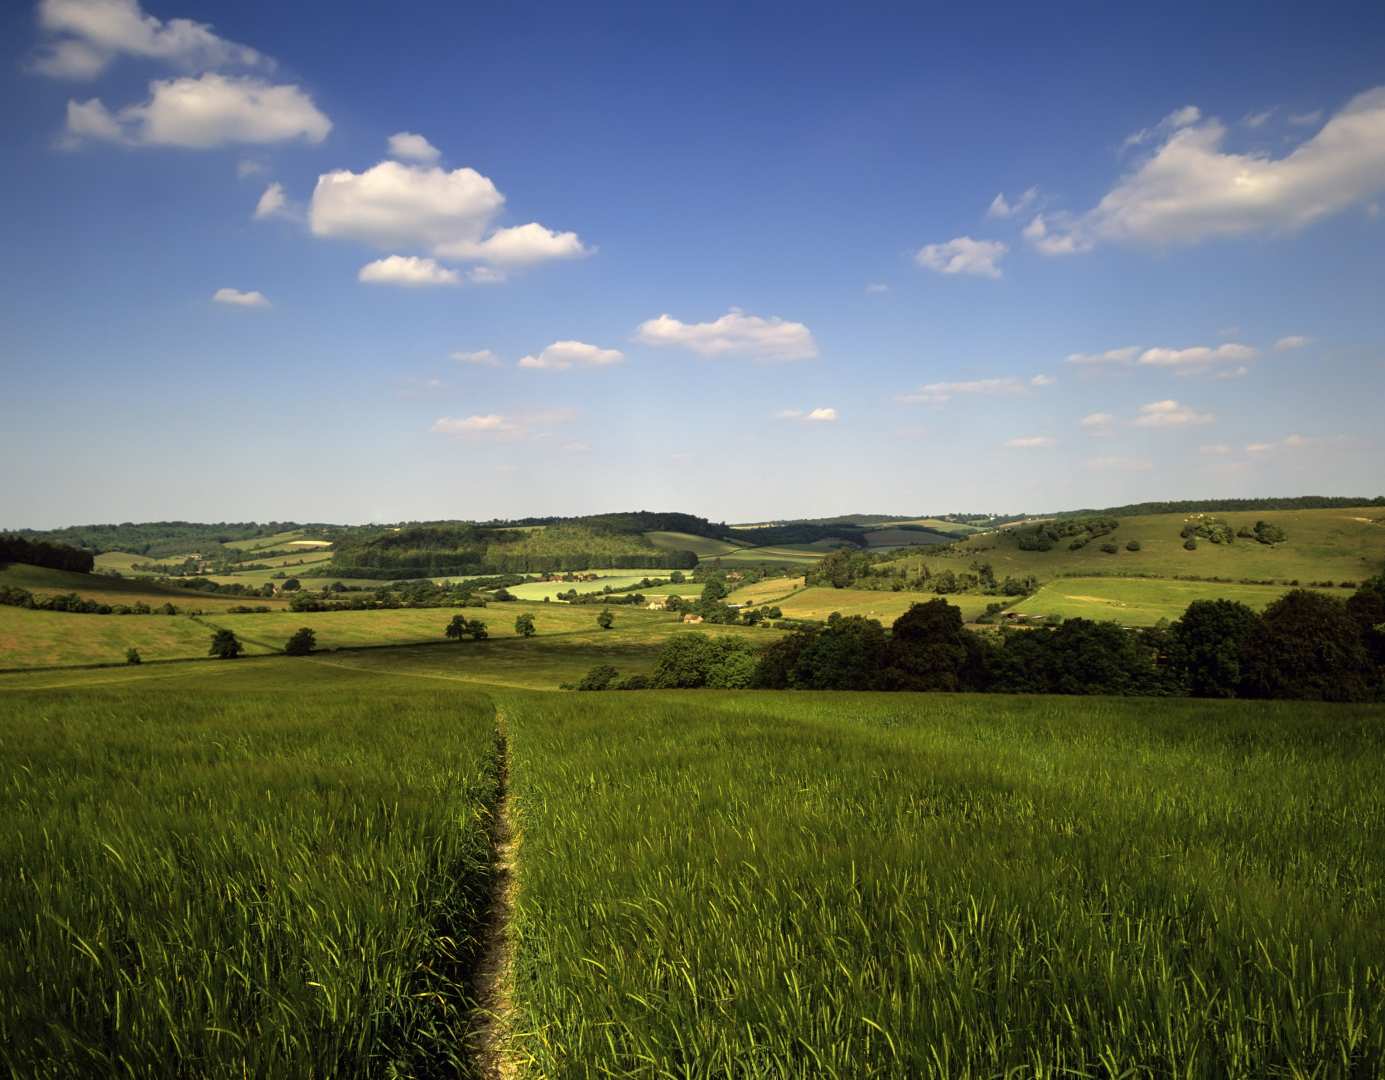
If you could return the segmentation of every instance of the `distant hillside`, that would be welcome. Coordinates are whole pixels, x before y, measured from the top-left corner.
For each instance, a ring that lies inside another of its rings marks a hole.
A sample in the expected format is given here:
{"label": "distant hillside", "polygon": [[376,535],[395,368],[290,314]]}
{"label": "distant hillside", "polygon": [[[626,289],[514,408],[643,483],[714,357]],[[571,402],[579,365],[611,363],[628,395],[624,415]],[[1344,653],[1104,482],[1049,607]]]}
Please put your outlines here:
{"label": "distant hillside", "polygon": [[1337,497],[1309,495],[1294,497],[1159,501],[1096,509],[1068,510],[1046,515],[1050,517],[1068,517],[1098,514],[1119,517],[1153,514],[1296,510],[1341,509],[1356,507],[1385,507],[1385,496],[1369,497]]}

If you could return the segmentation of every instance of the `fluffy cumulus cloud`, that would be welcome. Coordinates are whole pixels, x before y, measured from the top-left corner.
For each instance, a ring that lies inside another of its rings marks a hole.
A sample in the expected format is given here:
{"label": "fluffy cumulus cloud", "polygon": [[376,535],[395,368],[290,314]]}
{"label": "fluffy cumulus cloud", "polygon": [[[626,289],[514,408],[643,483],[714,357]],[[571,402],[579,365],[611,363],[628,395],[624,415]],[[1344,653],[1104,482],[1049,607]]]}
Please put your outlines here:
{"label": "fluffy cumulus cloud", "polygon": [[233,66],[271,68],[273,62],[254,49],[219,37],[211,26],[180,17],[164,21],[144,12],[136,0],[39,0],[37,21],[46,39],[32,67],[45,75],[73,79],[91,79],[102,73],[116,57],[124,55],[161,61],[183,69],[199,71]]}
{"label": "fluffy cumulus cloud", "polygon": [[282,183],[274,182],[267,186],[257,203],[253,216],[256,221],[276,216],[284,213],[287,207],[287,201]]}
{"label": "fluffy cumulus cloud", "polygon": [[452,170],[389,160],[358,173],[339,169],[319,177],[309,207],[309,225],[314,235],[355,240],[379,248],[418,248],[437,258],[483,264],[468,275],[477,284],[493,284],[504,280],[505,269],[591,254],[574,232],[556,232],[536,223],[492,229],[492,224],[504,206],[505,198],[490,179],[468,167]]}
{"label": "fluffy cumulus cloud", "polygon": [[1122,365],[1132,363],[1140,353],[1140,346],[1129,346],[1110,349],[1100,353],[1077,353],[1069,354],[1066,358],[1066,363],[1081,365]]}
{"label": "fluffy cumulus cloud", "polygon": [[435,164],[440,158],[442,153],[420,134],[405,131],[392,134],[388,140],[388,156],[398,160],[419,162],[427,164]]}
{"label": "fluffy cumulus cloud", "polygon": [[358,280],[363,283],[393,285],[407,287],[421,287],[459,285],[462,277],[456,270],[443,266],[433,259],[424,257],[392,255],[367,264],[358,271]]}
{"label": "fluffy cumulus cloud", "polygon": [[211,299],[217,303],[240,307],[253,308],[261,308],[270,306],[270,302],[264,294],[258,291],[243,291],[232,288],[224,287],[216,290]]}
{"label": "fluffy cumulus cloud", "polygon": [[1274,348],[1278,351],[1283,351],[1296,349],[1304,347],[1308,345],[1311,339],[1305,336],[1299,335],[1289,335],[1278,339],[1275,343]]}
{"label": "fluffy cumulus cloud", "polygon": [[1182,373],[1203,372],[1219,364],[1243,362],[1254,359],[1259,353],[1252,347],[1235,343],[1226,343],[1219,346],[1195,346],[1183,348],[1167,348],[1159,347],[1146,349],[1140,354],[1138,362],[1142,365],[1177,369]]}
{"label": "fluffy cumulus cloud", "polygon": [[1139,427],[1160,429],[1181,427],[1211,423],[1215,418],[1214,414],[1201,412],[1170,399],[1141,405],[1133,423]]}
{"label": "fluffy cumulus cloud", "polygon": [[291,84],[274,85],[253,77],[237,77],[211,73],[150,83],[148,100],[111,112],[100,99],[68,102],[66,140],[70,146],[85,139],[98,139],[134,146],[166,146],[207,149],[233,144],[270,144],[300,140],[314,144],[323,142],[333,125],[301,88]]}
{"label": "fluffy cumulus cloud", "polygon": [[518,366],[524,368],[550,370],[568,370],[574,368],[589,368],[604,367],[619,363],[625,358],[620,350],[605,348],[574,340],[561,340],[553,343],[535,355],[526,355],[519,360]]}
{"label": "fluffy cumulus cloud", "polygon": [[500,414],[478,414],[465,417],[440,417],[435,421],[430,430],[436,433],[455,435],[491,435],[515,432],[518,428],[517,424],[509,418]]}
{"label": "fluffy cumulus cloud", "polygon": [[781,410],[775,414],[777,419],[794,420],[809,423],[837,422],[839,415],[837,409],[830,407],[818,407],[810,410],[792,409]]}
{"label": "fluffy cumulus cloud", "polygon": [[877,295],[887,293],[891,290],[888,284],[879,282],[870,282],[864,287],[867,294]]}
{"label": "fluffy cumulus cloud", "polygon": [[645,321],[636,330],[635,337],[640,343],[658,347],[680,347],[708,357],[743,357],[768,361],[788,361],[815,358],[818,353],[816,342],[806,325],[776,317],[767,318],[748,314],[733,307],[728,313],[710,322],[685,323],[667,314]]}
{"label": "fluffy cumulus cloud", "polygon": [[473,366],[496,367],[501,366],[502,362],[498,355],[489,349],[471,351],[456,351],[451,354],[451,358],[462,364]]}
{"label": "fluffy cumulus cloud", "polygon": [[1047,376],[1037,376],[1029,380],[1009,376],[970,380],[926,383],[915,391],[897,396],[898,401],[913,404],[941,404],[959,395],[979,395],[996,396],[1019,395],[1026,393],[1029,387],[1042,387],[1057,381]]}
{"label": "fluffy cumulus cloud", "polygon": [[962,235],[946,242],[926,245],[915,254],[915,261],[921,266],[939,273],[954,275],[960,274],[996,278],[1002,277],[999,263],[1009,247],[1001,241],[978,240]]}
{"label": "fluffy cumulus cloud", "polygon": [[1026,212],[1035,204],[1039,196],[1039,191],[1037,187],[1030,187],[1012,202],[1007,200],[1003,193],[998,193],[993,200],[988,208],[986,217],[994,219],[1007,219]]}
{"label": "fluffy cumulus cloud", "polygon": [[576,415],[575,410],[568,408],[553,408],[514,413],[480,413],[462,417],[440,416],[431,426],[430,430],[435,433],[484,441],[514,442],[530,439],[550,439],[555,435],[554,428],[571,421]]}
{"label": "fluffy cumulus cloud", "polygon": [[1008,448],[1015,449],[1040,449],[1054,447],[1058,441],[1054,438],[1049,436],[1018,436],[1006,440],[1003,445]]}
{"label": "fluffy cumulus cloud", "polygon": [[[1326,121],[1314,135],[1279,158],[1263,152],[1237,152],[1226,149],[1227,128],[1218,120],[1204,117],[1191,107],[1173,114],[1161,124],[1127,140],[1127,144],[1157,143],[1156,147],[1088,212],[1056,222],[1037,216],[1025,233],[1040,251],[1051,254],[1087,250],[1103,241],[1162,247],[1263,230],[1300,228],[1354,205],[1362,205],[1385,188],[1385,86],[1360,93]],[[1307,114],[1289,119],[1315,126],[1321,117]]]}

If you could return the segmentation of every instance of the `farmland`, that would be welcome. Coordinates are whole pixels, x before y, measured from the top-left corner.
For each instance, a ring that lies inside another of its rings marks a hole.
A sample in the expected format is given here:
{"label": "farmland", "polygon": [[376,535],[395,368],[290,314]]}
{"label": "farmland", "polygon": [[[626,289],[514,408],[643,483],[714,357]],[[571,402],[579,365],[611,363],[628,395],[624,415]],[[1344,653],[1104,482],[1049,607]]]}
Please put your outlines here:
{"label": "farmland", "polygon": [[[1254,610],[1261,610],[1284,594],[1283,586],[1251,585],[1136,578],[1099,577],[1081,578],[1059,578],[1045,585],[1035,594],[1014,605],[1010,610],[1026,616],[1058,615],[1067,618],[1109,619],[1131,626],[1152,626],[1162,619],[1177,620],[1192,602],[1200,600],[1225,599],[1245,604]],[[1342,590],[1321,590],[1332,596]]]}
{"label": "farmland", "polygon": [[[219,611],[231,606],[243,606],[249,601],[243,597],[230,597],[137,579],[124,579],[101,575],[92,575],[16,563],[0,568],[0,585],[22,588],[38,596],[44,596],[76,592],[82,597],[111,605],[145,603],[153,608],[171,602],[181,610]],[[283,605],[282,600],[254,598],[254,603],[274,607]]]}
{"label": "farmland", "polygon": [[[814,587],[801,590],[775,603],[787,618],[822,620],[835,612],[845,616],[859,615],[878,620],[887,625],[913,605],[938,598],[931,594],[823,587]],[[970,621],[983,612],[987,604],[996,601],[995,597],[959,594],[940,597],[961,609],[963,618]]]}

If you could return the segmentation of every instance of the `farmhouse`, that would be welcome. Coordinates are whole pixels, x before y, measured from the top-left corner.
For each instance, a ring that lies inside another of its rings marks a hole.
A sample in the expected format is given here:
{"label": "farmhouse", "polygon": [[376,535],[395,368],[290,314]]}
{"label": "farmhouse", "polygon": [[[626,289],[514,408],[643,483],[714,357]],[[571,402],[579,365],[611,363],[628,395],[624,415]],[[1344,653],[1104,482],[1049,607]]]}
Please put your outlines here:
{"label": "farmhouse", "polygon": [[681,621],[686,624],[700,624],[704,621],[701,615],[690,613],[685,613]]}

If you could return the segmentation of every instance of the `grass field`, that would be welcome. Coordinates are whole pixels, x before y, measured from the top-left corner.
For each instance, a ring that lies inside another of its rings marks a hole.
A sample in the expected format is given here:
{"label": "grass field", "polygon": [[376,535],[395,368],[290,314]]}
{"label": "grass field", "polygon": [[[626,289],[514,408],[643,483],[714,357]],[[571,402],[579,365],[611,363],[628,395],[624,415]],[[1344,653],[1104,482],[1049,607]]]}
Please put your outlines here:
{"label": "grass field", "polygon": [[147,580],[116,578],[100,574],[86,574],[16,563],[0,568],[0,584],[24,588],[37,596],[77,592],[83,598],[113,605],[143,602],[154,608],[170,602],[181,610],[219,611],[234,606],[259,605],[279,607],[286,603],[283,599],[217,596],[213,594],[171,586],[163,586]]}
{"label": "grass field", "polygon": [[0,1069],[13,1076],[369,1076],[475,1075],[465,1047],[468,982],[491,879],[489,823],[498,783],[493,709],[484,696],[332,669],[246,661],[244,667],[199,668],[192,679],[148,677],[122,685],[94,683],[81,690],[0,693],[0,811],[7,824],[0,842]]}
{"label": "grass field", "polygon": [[[1062,578],[1042,586],[1038,592],[1015,605],[1011,610],[1030,616],[1058,614],[1065,618],[1080,617],[1099,620],[1113,620],[1128,626],[1152,626],[1162,619],[1175,620],[1181,617],[1189,604],[1197,600],[1223,599],[1240,602],[1258,611],[1284,595],[1286,587],[1176,581],[1158,579],[1093,577],[1089,578]],[[1344,597],[1350,594],[1342,590],[1322,590],[1329,594]]]}
{"label": "grass field", "polygon": [[802,590],[777,603],[785,617],[804,619],[826,619],[833,611],[845,616],[859,615],[878,620],[887,627],[913,605],[940,598],[959,608],[964,619],[970,621],[983,612],[987,604],[998,601],[996,597],[956,594],[939,597],[932,594],[824,587],[810,587]]}
{"label": "grass field", "polygon": [[[1045,581],[1059,575],[1148,575],[1167,578],[1185,575],[1282,581],[1339,580],[1361,581],[1385,569],[1385,513],[1378,507],[1351,509],[1219,513],[1212,515],[1236,528],[1263,520],[1279,525],[1287,532],[1287,542],[1269,547],[1244,538],[1226,546],[1200,541],[1195,551],[1184,550],[1180,530],[1194,516],[1181,514],[1145,515],[1122,518],[1115,532],[1072,552],[1062,540],[1048,552],[1020,551],[1012,529],[972,537],[959,546],[960,556],[923,558],[931,570],[964,569],[974,558],[991,563],[997,576],[1033,574]],[[1116,543],[1119,552],[1113,556],[1100,551],[1101,542]],[[1129,553],[1124,545],[1138,539],[1142,550]]]}
{"label": "grass field", "polygon": [[1385,715],[1379,708],[1141,701],[710,693],[630,695],[615,711],[597,696],[525,698],[508,704],[513,809],[522,831],[516,925],[519,1055],[534,1076],[802,1077],[1167,1076],[1189,1077],[1378,1076],[1385,1067],[1385,897],[1385,804],[1377,781],[1385,759]]}
{"label": "grass field", "polygon": [[668,571],[648,570],[626,571],[590,571],[599,575],[599,580],[583,582],[550,582],[534,581],[508,587],[508,591],[519,599],[527,601],[542,601],[545,596],[552,597],[576,588],[577,593],[598,592],[608,585],[613,589],[624,589],[637,584],[647,578],[667,577]]}
{"label": "grass field", "polygon": [[681,532],[663,531],[647,531],[643,535],[658,548],[671,551],[682,550],[691,551],[703,559],[728,554],[741,549],[742,545],[726,541]]}
{"label": "grass field", "polygon": [[183,563],[184,559],[180,558],[166,559],[159,559],[122,552],[101,552],[94,557],[95,571],[103,573],[115,572],[123,574],[135,574],[135,565],[155,565],[169,569],[175,568]]}
{"label": "grass field", "polygon": [[[213,630],[187,616],[136,615],[97,615],[30,610],[0,605],[0,670],[62,665],[125,663],[127,649],[136,648],[144,661],[207,657]],[[269,651],[260,646],[246,642],[248,653]]]}
{"label": "grass field", "polygon": [[766,604],[783,598],[803,588],[805,583],[804,578],[800,577],[770,578],[734,589],[727,598],[729,602],[755,606]]}

